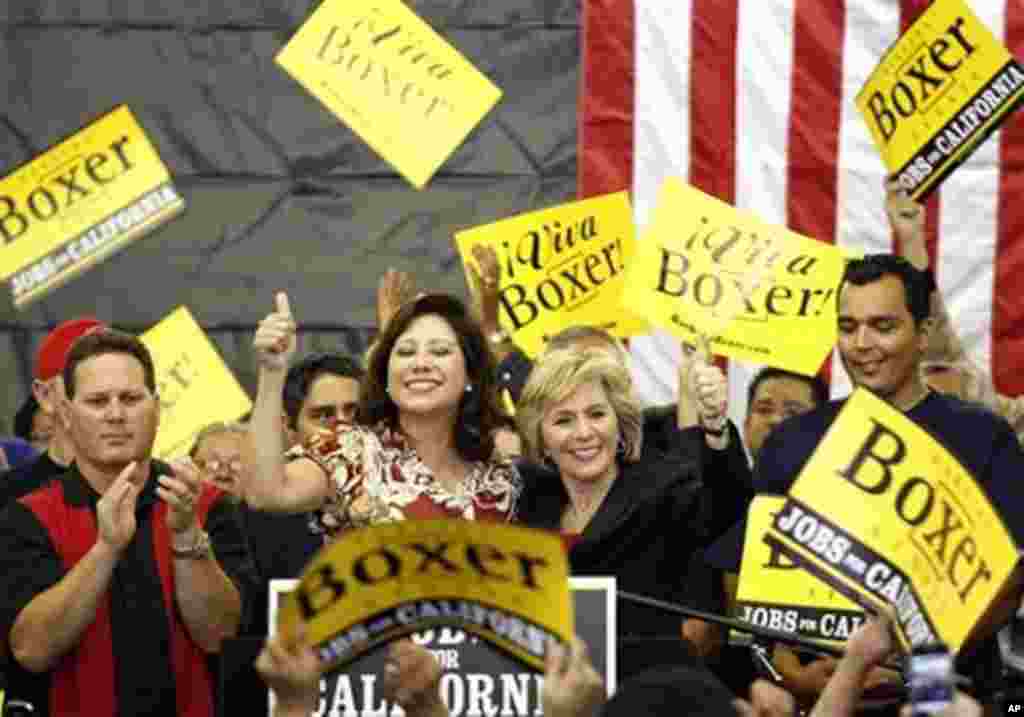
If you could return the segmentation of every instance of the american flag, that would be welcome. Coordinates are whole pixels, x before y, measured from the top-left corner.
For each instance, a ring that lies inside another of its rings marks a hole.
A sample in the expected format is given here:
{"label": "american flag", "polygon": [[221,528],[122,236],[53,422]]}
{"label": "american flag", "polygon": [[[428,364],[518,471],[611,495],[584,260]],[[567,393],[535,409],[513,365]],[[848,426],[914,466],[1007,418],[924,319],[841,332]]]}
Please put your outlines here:
{"label": "american flag", "polygon": [[[707,193],[819,240],[873,252],[894,251],[884,212],[884,166],[853,99],[888,47],[927,6],[926,0],[585,0],[580,132],[580,189],[582,197],[630,188],[639,232],[645,227],[663,179],[676,175]],[[928,202],[928,246],[939,287],[972,360],[991,370],[998,390],[1015,396],[1024,388],[1024,246],[1024,111],[1012,117],[949,177]],[[678,343],[664,333],[631,341],[635,376],[643,399],[661,403],[674,397]],[[972,0],[972,10],[1019,60],[1024,54],[1024,2],[1020,0]],[[728,366],[731,417],[743,420],[748,382],[758,367],[732,361]],[[848,394],[849,382],[836,358],[830,363],[833,396]]]}

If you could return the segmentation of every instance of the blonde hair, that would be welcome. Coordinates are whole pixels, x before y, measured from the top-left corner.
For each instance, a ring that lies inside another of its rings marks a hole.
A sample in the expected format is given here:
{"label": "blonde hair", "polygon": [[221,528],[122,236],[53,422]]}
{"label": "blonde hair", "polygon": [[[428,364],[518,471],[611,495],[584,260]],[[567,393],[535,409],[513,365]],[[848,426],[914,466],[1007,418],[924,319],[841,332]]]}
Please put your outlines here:
{"label": "blonde hair", "polygon": [[516,420],[526,449],[526,456],[536,462],[544,461],[544,448],[541,429],[544,416],[552,406],[564,400],[585,384],[596,383],[603,388],[618,420],[620,438],[624,446],[624,459],[631,462],[639,460],[642,447],[643,418],[640,402],[634,393],[631,378],[627,369],[605,352],[598,350],[555,349],[544,353],[534,366],[517,404]]}

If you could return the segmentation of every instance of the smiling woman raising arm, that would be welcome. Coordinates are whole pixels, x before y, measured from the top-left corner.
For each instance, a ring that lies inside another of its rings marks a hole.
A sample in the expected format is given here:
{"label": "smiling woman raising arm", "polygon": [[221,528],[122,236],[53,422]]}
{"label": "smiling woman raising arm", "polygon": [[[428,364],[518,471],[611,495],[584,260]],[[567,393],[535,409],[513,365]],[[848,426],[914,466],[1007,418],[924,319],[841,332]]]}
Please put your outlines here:
{"label": "smiling woman raising arm", "polygon": [[369,356],[355,425],[339,423],[285,453],[281,438],[281,395],[288,362],[295,350],[295,324],[286,295],[278,294],[276,311],[262,320],[253,342],[260,366],[258,395],[251,423],[258,465],[246,488],[247,499],[257,508],[290,512],[315,510],[317,525],[330,539],[355,526],[413,518],[458,517],[467,519],[510,520],[519,494],[519,478],[512,464],[491,461],[493,431],[503,420],[494,396],[494,363],[481,330],[458,299],[445,295],[424,295],[403,305],[386,325]]}

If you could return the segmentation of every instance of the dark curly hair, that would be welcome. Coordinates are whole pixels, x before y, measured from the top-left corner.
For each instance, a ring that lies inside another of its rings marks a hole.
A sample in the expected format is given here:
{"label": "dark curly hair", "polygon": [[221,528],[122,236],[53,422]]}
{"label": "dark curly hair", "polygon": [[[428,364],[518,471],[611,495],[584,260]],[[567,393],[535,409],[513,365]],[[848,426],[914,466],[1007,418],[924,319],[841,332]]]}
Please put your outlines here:
{"label": "dark curly hair", "polygon": [[497,400],[496,365],[483,332],[462,301],[450,295],[429,294],[407,303],[390,320],[369,352],[368,363],[362,386],[357,421],[366,425],[374,425],[383,421],[394,427],[398,427],[398,408],[387,392],[388,364],[394,345],[415,319],[427,315],[435,315],[445,320],[456,334],[465,362],[466,374],[473,391],[464,392],[458,408],[454,435],[456,451],[467,461],[487,460],[493,452],[493,430],[508,423]]}

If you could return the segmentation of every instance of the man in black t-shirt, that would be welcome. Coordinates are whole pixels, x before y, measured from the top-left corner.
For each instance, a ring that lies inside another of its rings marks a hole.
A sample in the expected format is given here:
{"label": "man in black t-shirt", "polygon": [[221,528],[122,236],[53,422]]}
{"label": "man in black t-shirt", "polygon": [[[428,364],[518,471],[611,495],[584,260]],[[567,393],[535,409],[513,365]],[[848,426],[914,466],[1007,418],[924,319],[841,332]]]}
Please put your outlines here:
{"label": "man in black t-shirt", "polygon": [[[972,475],[1001,514],[1017,544],[1024,544],[1024,523],[1015,517],[1024,509],[1024,455],[1009,424],[981,406],[931,392],[922,381],[920,367],[931,327],[928,278],[902,258],[891,255],[871,255],[849,262],[839,292],[838,347],[841,360],[854,385],[869,390],[907,415],[950,451]],[[754,473],[754,486],[757,493],[786,494],[845,403],[834,401],[782,423],[767,437],[759,454]],[[993,645],[989,643],[966,654],[960,653],[959,667],[970,670],[976,688],[983,689],[998,676]],[[744,527],[738,524],[707,552],[712,563],[721,568],[735,570],[739,567]],[[1015,608],[1020,595],[1015,595],[1002,606],[1004,613]]]}

